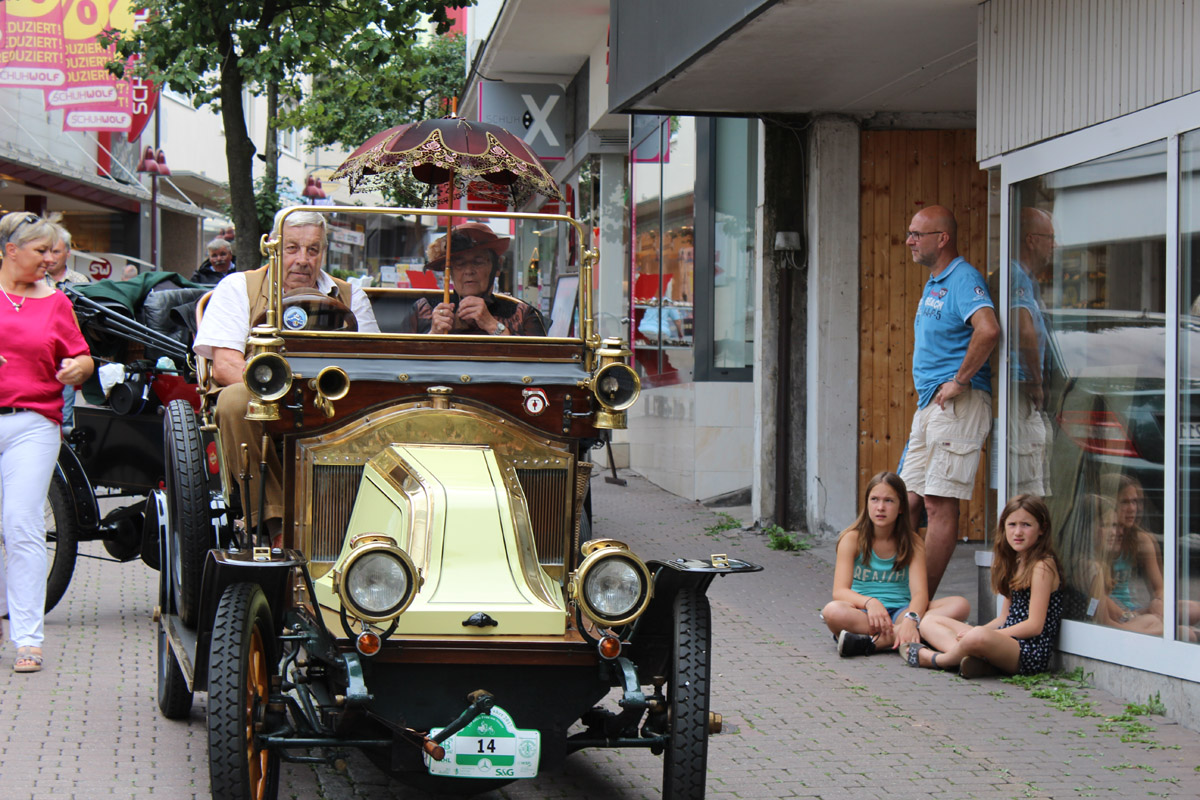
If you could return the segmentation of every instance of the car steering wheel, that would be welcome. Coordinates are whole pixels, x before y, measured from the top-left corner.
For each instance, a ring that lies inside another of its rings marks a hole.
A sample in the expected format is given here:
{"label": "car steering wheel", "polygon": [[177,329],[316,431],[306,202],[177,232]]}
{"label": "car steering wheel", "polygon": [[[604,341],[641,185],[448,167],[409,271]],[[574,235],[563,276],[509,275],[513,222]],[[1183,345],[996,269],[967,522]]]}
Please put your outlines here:
{"label": "car steering wheel", "polygon": [[289,291],[284,294],[280,318],[280,329],[284,331],[330,331],[352,332],[358,330],[357,320],[351,309],[335,297],[322,294],[312,289],[303,288]]}

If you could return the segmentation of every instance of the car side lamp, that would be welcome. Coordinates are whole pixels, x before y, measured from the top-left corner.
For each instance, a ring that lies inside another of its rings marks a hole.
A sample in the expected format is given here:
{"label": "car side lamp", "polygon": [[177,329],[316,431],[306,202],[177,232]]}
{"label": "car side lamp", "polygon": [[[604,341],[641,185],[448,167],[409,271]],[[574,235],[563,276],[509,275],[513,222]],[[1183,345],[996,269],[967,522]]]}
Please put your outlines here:
{"label": "car side lamp", "polygon": [[285,396],[292,386],[293,377],[289,362],[277,351],[284,343],[271,329],[255,328],[247,342],[248,350],[251,354],[243,371],[243,380],[252,398],[248,404],[246,418],[250,420],[271,421],[280,419],[278,400]]}
{"label": "car side lamp", "polygon": [[609,430],[627,428],[627,410],[636,400],[640,393],[640,379],[626,361],[631,353],[618,338],[605,338],[596,353],[598,364],[596,371],[586,384],[601,406],[595,415],[595,428]]}

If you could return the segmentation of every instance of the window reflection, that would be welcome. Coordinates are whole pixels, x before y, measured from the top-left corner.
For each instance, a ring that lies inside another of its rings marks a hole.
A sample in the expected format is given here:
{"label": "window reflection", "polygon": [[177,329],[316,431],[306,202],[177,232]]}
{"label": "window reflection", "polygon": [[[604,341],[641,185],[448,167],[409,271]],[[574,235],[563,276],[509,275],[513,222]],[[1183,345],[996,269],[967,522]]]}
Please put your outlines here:
{"label": "window reflection", "polygon": [[1180,331],[1178,350],[1179,358],[1179,451],[1178,534],[1176,546],[1176,562],[1177,640],[1195,642],[1200,638],[1200,482],[1200,378],[1200,132],[1194,131],[1180,138],[1180,270],[1179,283]]}
{"label": "window reflection", "polygon": [[1162,567],[1165,416],[1166,145],[1158,142],[1031,179],[1014,186],[1009,271],[1009,352],[1008,493],[1042,493],[1050,506],[1064,575],[1075,599],[1069,610],[1075,618],[1149,634],[1162,631]]}
{"label": "window reflection", "polygon": [[[632,285],[633,353],[644,383],[655,386],[692,381],[693,374],[694,282],[695,252],[694,225],[694,190],[696,175],[695,119],[684,117],[664,117],[635,144],[631,153],[631,179],[633,199],[633,281]],[[646,129],[645,118],[636,118],[634,136]]]}

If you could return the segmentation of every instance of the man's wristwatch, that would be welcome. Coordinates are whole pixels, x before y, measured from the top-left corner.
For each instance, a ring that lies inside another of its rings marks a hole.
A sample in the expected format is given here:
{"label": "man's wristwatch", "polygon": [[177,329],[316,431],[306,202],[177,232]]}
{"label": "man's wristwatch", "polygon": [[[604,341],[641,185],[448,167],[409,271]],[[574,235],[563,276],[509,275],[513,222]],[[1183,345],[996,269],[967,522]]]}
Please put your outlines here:
{"label": "man's wristwatch", "polygon": [[952,378],[955,383],[961,387],[971,387],[971,381],[969,380],[965,382],[958,380],[957,375]]}
{"label": "man's wristwatch", "polygon": [[920,617],[915,612],[909,611],[903,615],[903,618],[910,620],[917,624],[921,623],[920,622]]}
{"label": "man's wristwatch", "polygon": [[507,330],[507,329],[503,322],[498,321],[495,330],[493,331],[493,335],[503,335]]}

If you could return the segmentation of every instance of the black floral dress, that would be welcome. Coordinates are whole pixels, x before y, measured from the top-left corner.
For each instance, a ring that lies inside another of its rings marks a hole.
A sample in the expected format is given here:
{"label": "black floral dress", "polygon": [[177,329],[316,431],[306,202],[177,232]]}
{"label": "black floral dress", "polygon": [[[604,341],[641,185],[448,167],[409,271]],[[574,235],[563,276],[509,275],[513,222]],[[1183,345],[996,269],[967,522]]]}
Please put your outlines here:
{"label": "black floral dress", "polygon": [[[1050,595],[1045,622],[1041,633],[1033,638],[1017,639],[1020,651],[1017,674],[1028,675],[1046,671],[1059,632],[1064,604],[1064,592],[1061,588]],[[1031,588],[1012,591],[1009,613],[1001,629],[1013,626],[1028,619]]]}

